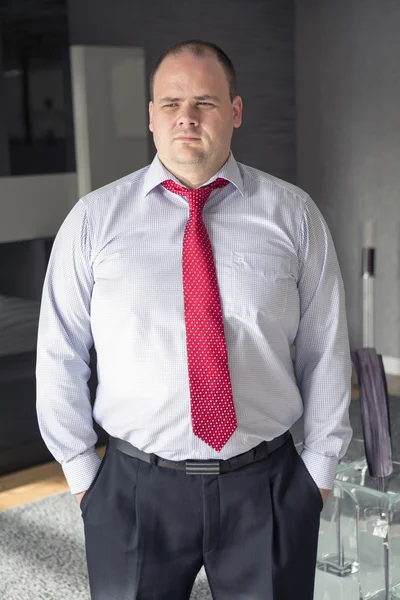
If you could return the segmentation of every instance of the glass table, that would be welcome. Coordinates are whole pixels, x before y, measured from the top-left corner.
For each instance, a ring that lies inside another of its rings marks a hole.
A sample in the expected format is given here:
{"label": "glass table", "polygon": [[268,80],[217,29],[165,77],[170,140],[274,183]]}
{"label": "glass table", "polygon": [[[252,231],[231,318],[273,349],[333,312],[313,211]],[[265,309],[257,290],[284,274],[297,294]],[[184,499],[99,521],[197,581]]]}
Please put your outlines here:
{"label": "glass table", "polygon": [[362,441],[355,440],[351,449],[355,456],[358,452],[360,456],[351,462],[340,462],[332,491],[321,513],[316,577],[315,600],[400,600],[400,463],[393,462],[393,473],[385,479],[385,491],[377,490],[377,483],[369,474]]}

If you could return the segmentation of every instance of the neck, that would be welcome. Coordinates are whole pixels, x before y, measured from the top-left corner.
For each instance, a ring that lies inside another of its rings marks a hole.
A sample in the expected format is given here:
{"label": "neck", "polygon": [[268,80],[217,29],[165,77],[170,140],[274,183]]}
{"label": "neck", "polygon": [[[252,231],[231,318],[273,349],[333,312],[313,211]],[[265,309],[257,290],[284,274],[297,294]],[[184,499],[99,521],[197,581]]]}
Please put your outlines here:
{"label": "neck", "polygon": [[178,165],[178,169],[174,165],[170,165],[159,156],[158,155],[160,161],[170,173],[176,177],[183,186],[189,189],[196,189],[205,183],[219,171],[228,159],[224,161],[216,168],[211,169],[203,168],[199,164],[183,165]]}

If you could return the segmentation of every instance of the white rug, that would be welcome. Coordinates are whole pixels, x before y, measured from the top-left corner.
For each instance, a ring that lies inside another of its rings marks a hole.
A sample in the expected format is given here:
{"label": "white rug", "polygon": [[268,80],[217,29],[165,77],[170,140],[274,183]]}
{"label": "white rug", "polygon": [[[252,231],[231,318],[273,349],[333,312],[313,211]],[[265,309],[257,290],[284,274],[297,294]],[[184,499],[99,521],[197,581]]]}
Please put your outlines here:
{"label": "white rug", "polygon": [[[90,600],[84,545],[83,523],[78,505],[69,491],[15,508],[0,513],[0,600]],[[212,598],[204,571],[199,572],[190,600],[211,600]]]}

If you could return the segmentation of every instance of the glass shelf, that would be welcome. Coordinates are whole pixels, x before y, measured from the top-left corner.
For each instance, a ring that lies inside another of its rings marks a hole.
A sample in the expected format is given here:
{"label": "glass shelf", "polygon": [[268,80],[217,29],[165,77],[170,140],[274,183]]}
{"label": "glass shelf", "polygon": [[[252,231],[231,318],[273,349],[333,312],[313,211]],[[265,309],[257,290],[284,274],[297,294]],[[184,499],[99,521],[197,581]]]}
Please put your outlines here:
{"label": "glass shelf", "polygon": [[[356,580],[359,590],[358,595],[350,597],[365,600],[400,600],[400,463],[393,462],[393,473],[385,479],[384,492],[377,488],[379,483],[369,475],[366,459],[362,457],[352,462],[339,465],[332,492],[325,505],[321,515],[321,523],[319,539],[317,570],[342,579],[345,587],[354,587]],[[344,584],[346,577],[349,584]]]}

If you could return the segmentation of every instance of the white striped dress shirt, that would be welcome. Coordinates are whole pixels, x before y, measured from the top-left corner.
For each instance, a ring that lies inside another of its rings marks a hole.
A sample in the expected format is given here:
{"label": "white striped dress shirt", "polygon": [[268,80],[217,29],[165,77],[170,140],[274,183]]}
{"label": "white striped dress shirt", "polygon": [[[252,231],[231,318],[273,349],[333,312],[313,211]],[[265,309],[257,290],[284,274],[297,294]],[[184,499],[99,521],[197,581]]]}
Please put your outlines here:
{"label": "white striped dress shirt", "polygon": [[[45,444],[62,467],[72,494],[88,489],[101,462],[95,450],[96,437],[91,416],[111,435],[129,441],[139,449],[172,460],[229,458],[284,433],[304,414],[305,439],[302,458],[319,488],[331,488],[338,461],[344,454],[351,438],[348,410],[350,395],[351,366],[343,284],[332,239],[323,217],[310,197],[297,187],[258,170],[236,162],[233,155],[208,183],[221,176],[231,182],[224,188],[213,191],[204,208],[203,217],[213,249],[221,299],[232,388],[238,427],[219,454],[195,436],[191,428],[182,281],[182,240],[189,212],[187,199],[168,191],[159,184],[167,178],[182,184],[167,171],[156,156],[152,164],[79,199],[64,221],[55,239],[43,287],[38,336],[36,373],[38,422]],[[90,374],[89,351],[93,344],[96,348],[98,385],[92,414],[88,384]],[[294,344],[296,355],[294,372],[289,348]]]}

